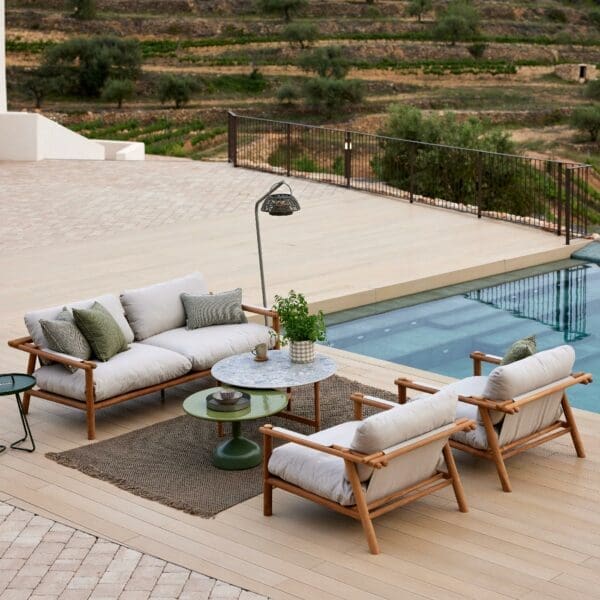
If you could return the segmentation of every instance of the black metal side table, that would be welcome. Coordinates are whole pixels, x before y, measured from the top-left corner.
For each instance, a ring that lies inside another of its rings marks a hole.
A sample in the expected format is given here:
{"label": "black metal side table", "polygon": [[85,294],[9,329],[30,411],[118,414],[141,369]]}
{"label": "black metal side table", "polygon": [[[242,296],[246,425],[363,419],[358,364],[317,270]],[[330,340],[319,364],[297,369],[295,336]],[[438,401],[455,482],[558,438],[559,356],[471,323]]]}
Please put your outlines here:
{"label": "black metal side table", "polygon": [[[20,397],[20,392],[26,391],[32,388],[36,383],[35,377],[24,374],[0,374],[0,396],[14,395],[16,399],[24,431],[24,437],[11,444],[10,448],[30,452],[35,451],[35,444]],[[21,447],[21,444],[28,440],[31,442],[31,448]],[[6,451],[6,446],[0,444],[0,452]]]}

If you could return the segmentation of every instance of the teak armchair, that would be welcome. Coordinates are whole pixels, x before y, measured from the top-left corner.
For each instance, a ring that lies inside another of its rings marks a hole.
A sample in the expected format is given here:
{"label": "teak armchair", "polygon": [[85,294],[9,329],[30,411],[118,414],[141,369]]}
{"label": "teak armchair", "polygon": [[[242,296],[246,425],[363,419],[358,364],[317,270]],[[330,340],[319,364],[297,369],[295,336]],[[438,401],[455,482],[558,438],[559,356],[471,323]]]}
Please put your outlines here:
{"label": "teak armchair", "polygon": [[[500,357],[477,351],[469,354],[473,361],[474,376],[453,383],[441,389],[448,389],[458,394],[457,416],[467,416],[478,421],[478,426],[469,433],[454,433],[449,443],[452,447],[494,462],[504,491],[509,493],[512,489],[505,463],[507,459],[565,434],[570,434],[578,457],[585,458],[584,446],[566,392],[572,385],[589,383],[593,380],[590,373],[572,373],[575,357],[574,349],[566,345],[539,353],[519,361],[495,368],[487,377],[482,375],[482,362],[500,365]],[[395,382],[398,387],[398,399],[401,404],[407,402],[407,390],[436,394],[440,389],[399,377]]]}
{"label": "teak armchair", "polygon": [[[361,522],[371,553],[378,554],[379,548],[372,519],[452,484],[460,512],[467,512],[468,508],[460,479],[448,441],[452,434],[474,428],[476,423],[466,418],[455,420],[456,394],[441,393],[430,398],[431,402],[409,404],[403,407],[393,402],[357,394],[351,395],[356,420],[336,426],[308,436],[267,424],[260,429],[264,437],[264,516],[272,515],[272,488],[278,488],[325,506]],[[364,404],[385,411],[362,420]],[[289,442],[273,450],[273,439]],[[443,456],[447,470],[439,470],[438,464]]]}

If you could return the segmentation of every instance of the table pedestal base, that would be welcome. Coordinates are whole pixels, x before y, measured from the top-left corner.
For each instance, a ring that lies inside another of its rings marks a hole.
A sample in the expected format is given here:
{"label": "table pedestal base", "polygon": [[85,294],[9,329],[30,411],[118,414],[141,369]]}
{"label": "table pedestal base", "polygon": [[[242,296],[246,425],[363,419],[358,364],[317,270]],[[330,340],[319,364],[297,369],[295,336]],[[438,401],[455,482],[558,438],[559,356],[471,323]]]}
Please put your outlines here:
{"label": "table pedestal base", "polygon": [[241,422],[232,422],[232,439],[226,441],[218,445],[213,452],[213,464],[218,468],[226,470],[241,470],[251,468],[260,464],[262,459],[262,454],[259,445],[241,435]]}

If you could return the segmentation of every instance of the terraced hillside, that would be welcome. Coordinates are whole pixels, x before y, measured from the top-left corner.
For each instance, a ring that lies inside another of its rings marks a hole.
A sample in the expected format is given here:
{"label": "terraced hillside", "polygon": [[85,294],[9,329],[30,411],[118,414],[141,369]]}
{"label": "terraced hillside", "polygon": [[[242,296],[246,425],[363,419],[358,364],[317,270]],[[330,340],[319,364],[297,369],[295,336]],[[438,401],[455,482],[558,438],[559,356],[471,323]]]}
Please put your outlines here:
{"label": "terraced hillside", "polygon": [[[574,107],[589,104],[578,83],[557,76],[556,66],[583,63],[593,66],[600,64],[600,4],[597,0],[473,1],[480,17],[479,31],[456,42],[436,40],[435,29],[446,0],[433,1],[435,9],[424,13],[421,20],[408,14],[409,1],[397,0],[310,0],[294,17],[293,23],[314,25],[315,39],[305,44],[287,42],[284,15],[265,14],[251,0],[96,0],[97,12],[93,19],[75,19],[63,0],[7,0],[7,45],[9,72],[9,97],[12,109],[31,108],[35,97],[28,79],[50,48],[73,37],[113,36],[138,40],[143,59],[133,98],[124,100],[122,108],[99,98],[83,98],[55,88],[42,95],[42,110],[92,136],[144,139],[152,152],[197,158],[223,157],[225,150],[225,110],[230,109],[249,114],[318,123],[331,122],[369,132],[378,131],[391,103],[406,103],[428,110],[448,110],[485,116],[493,127],[509,128],[522,148],[539,156],[558,156],[598,163],[598,147],[570,128],[567,119]],[[316,48],[338,45],[349,68],[347,78],[363,81],[364,98],[344,111],[316,110],[301,99],[280,93],[283,87],[299,89],[312,74],[299,67],[305,56]],[[193,89],[191,100],[178,110],[160,102],[160,82],[166,73],[185,77]]]}

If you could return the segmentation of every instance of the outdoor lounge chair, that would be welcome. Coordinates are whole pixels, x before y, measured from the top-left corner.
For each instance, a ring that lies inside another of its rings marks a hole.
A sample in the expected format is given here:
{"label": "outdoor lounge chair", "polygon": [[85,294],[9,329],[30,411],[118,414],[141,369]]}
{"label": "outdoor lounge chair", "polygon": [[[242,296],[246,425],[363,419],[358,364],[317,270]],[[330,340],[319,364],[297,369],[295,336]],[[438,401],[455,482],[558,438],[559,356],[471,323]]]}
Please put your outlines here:
{"label": "outdoor lounge chair", "polygon": [[[475,428],[475,423],[467,418],[455,419],[457,396],[455,392],[443,391],[419,402],[400,407],[397,403],[353,393],[355,420],[332,427],[311,435],[305,435],[267,424],[259,430],[264,434],[264,516],[272,515],[272,490],[277,487],[330,508],[340,513],[361,521],[371,553],[376,554],[380,551],[371,519],[452,484],[459,508],[463,513],[468,511],[463,489],[448,442],[450,435]],[[362,405],[368,405],[385,410],[362,420]],[[273,438],[289,442],[273,450]],[[437,468],[443,455],[447,471]]]}
{"label": "outdoor lounge chair", "polygon": [[[474,376],[460,380],[442,388],[458,394],[459,400],[456,416],[476,420],[478,424],[474,430],[454,432],[449,443],[453,447],[494,462],[504,491],[511,492],[511,485],[505,465],[506,459],[565,434],[570,433],[578,457],[585,458],[584,447],[566,393],[567,388],[576,384],[588,384],[593,380],[590,373],[572,373],[576,353],[571,346],[563,345],[506,365],[497,367],[487,376],[481,376],[482,361],[499,365],[502,358],[475,351],[470,356],[474,362]],[[437,394],[440,389],[399,377],[396,381],[401,405],[407,401],[407,389]]]}

